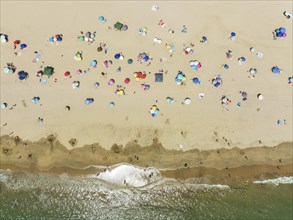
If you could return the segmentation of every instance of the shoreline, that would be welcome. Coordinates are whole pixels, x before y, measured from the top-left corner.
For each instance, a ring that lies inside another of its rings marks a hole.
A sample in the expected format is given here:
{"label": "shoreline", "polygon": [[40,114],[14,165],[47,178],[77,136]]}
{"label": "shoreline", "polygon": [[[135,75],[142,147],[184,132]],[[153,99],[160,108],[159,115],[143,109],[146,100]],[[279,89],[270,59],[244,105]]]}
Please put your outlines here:
{"label": "shoreline", "polygon": [[233,185],[239,187],[257,180],[276,178],[286,176],[293,176],[292,149],[292,142],[283,143],[273,147],[252,147],[243,149],[235,148],[230,149],[222,148],[215,150],[201,150],[195,149],[187,151],[167,150],[156,139],[152,145],[146,147],[142,147],[134,143],[130,143],[124,146],[113,145],[111,149],[107,150],[103,148],[98,144],[88,145],[70,150],[59,143],[57,139],[52,140],[44,138],[37,142],[33,142],[25,141],[7,136],[1,136],[1,152],[0,169],[34,173],[39,172],[51,173],[59,175],[78,176],[92,175],[120,164],[127,164],[143,168],[146,167],[153,167],[159,169],[162,177],[180,180],[196,179],[198,183],[207,183]]}

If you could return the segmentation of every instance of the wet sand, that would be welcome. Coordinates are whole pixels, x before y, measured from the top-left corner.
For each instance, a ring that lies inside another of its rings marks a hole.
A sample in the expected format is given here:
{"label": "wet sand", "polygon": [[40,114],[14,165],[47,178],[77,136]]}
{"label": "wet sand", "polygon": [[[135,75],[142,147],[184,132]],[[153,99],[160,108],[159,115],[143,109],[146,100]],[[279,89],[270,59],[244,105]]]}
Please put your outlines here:
{"label": "wet sand", "polygon": [[129,143],[126,147],[115,145],[109,150],[102,148],[98,143],[71,150],[67,149],[51,136],[38,142],[31,142],[13,138],[6,136],[1,136],[1,156],[0,169],[7,169],[34,172],[47,172],[72,176],[85,176],[89,174],[94,174],[114,165],[121,163],[126,163],[142,167],[155,167],[160,169],[162,176],[178,179],[204,178],[198,182],[223,183],[228,183],[233,184],[233,181],[239,179],[250,182],[256,180],[282,176],[293,176],[292,157],[292,143],[283,143],[274,147],[258,147],[242,149],[237,148],[229,149],[222,148],[217,150],[202,150],[178,151],[165,149],[156,139],[153,144],[147,147],[142,147],[134,143]]}

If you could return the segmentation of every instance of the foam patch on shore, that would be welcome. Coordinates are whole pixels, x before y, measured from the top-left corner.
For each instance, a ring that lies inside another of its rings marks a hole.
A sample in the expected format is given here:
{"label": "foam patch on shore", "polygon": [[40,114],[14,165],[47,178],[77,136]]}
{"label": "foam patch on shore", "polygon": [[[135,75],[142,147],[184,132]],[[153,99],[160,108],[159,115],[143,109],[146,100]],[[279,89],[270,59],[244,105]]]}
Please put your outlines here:
{"label": "foam patch on shore", "polygon": [[124,164],[116,166],[112,169],[106,170],[105,172],[101,172],[97,174],[96,178],[112,183],[123,186],[121,185],[136,187],[141,187],[153,182],[156,181],[161,178],[161,175],[159,170],[155,168],[141,168],[125,164]]}
{"label": "foam patch on shore", "polygon": [[262,180],[258,181],[254,181],[253,183],[258,184],[271,184],[275,185],[284,184],[293,184],[293,176],[289,176],[291,177],[281,177],[274,179]]}

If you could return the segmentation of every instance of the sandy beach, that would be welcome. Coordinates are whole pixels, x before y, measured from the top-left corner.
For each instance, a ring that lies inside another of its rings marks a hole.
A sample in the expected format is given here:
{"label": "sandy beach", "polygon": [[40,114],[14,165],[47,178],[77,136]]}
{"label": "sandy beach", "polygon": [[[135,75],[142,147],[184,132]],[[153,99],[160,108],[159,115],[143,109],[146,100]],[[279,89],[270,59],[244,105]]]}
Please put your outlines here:
{"label": "sandy beach", "polygon": [[[41,171],[63,166],[78,168],[90,165],[112,165],[123,162],[134,163],[134,154],[140,158],[135,164],[143,167],[148,165],[160,168],[181,169],[184,164],[188,167],[224,168],[260,165],[279,166],[292,164],[292,84],[289,80],[292,75],[292,20],[285,17],[283,12],[292,8],[292,1],[252,2],[118,2],[17,2],[1,1],[1,33],[7,36],[9,42],[1,43],[1,107],[1,166],[37,167]],[[47,66],[54,68],[54,74],[49,77],[36,75]],[[285,27],[287,36],[274,38],[272,31]],[[128,26],[127,31],[115,30],[114,26],[117,21]],[[2,71],[10,62],[17,68],[12,74]],[[93,42],[79,40],[88,32],[94,33]],[[180,84],[175,80],[180,70],[187,80]],[[135,81],[134,72],[146,73],[145,78]],[[140,53],[146,53],[150,59],[137,62]],[[160,112],[152,117],[149,112],[154,104]],[[155,73],[162,73],[163,82],[155,82]],[[28,78],[20,80],[19,71],[28,72]],[[82,60],[76,61],[73,57],[82,50]],[[62,40],[49,43],[56,35],[62,35]],[[125,95],[115,94],[118,88],[124,89]],[[95,99],[89,106],[85,104],[86,98]],[[202,67],[191,67],[192,62],[200,63]],[[216,76],[220,76],[219,86],[214,84]],[[79,88],[73,89],[73,82],[79,81]],[[232,51],[232,59],[227,58],[227,51]],[[97,61],[97,65],[93,68],[92,61]],[[280,72],[272,72],[275,66]],[[106,67],[104,61],[112,64]],[[65,72],[70,72],[70,76],[65,76]],[[35,96],[39,100],[31,102]],[[116,82],[109,85],[111,79]],[[131,82],[125,83],[127,77]],[[97,49],[102,45],[101,52]]]}

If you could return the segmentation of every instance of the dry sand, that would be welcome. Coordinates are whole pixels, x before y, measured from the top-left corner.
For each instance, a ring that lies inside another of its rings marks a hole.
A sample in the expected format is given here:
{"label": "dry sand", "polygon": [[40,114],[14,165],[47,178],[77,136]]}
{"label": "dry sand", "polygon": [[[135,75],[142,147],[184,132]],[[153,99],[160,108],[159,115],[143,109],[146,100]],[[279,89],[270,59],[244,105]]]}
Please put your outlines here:
{"label": "dry sand", "polygon": [[[233,149],[228,154],[232,157],[239,154],[239,148],[263,146],[273,146],[288,141],[286,163],[292,162],[292,96],[292,85],[288,85],[288,77],[292,76],[292,19],[286,19],[282,13],[292,8],[292,2],[288,1],[252,2],[248,1],[226,2],[103,2],[49,2],[38,2],[34,1],[16,2],[1,1],[1,32],[9,35],[9,43],[1,45],[1,102],[7,102],[12,109],[1,109],[1,135],[17,136],[35,142],[53,133],[61,144],[73,151],[59,150],[53,153],[44,146],[34,149],[33,157],[37,167],[48,169],[54,164],[58,166],[68,165],[77,166],[101,163],[108,165],[108,161],[101,162],[105,153],[94,157],[87,153],[92,148],[75,149],[86,144],[95,144],[109,150],[114,144],[126,146],[133,142],[142,146],[150,146],[155,138],[165,149],[180,150],[180,144],[183,151],[195,149],[205,150],[223,148]],[[151,151],[153,155],[139,160],[138,165],[146,166],[147,164],[160,167],[176,168],[186,162],[187,158],[181,159]],[[30,165],[25,159],[29,150],[15,150],[13,145],[1,142],[1,147],[11,149],[13,157],[7,157],[1,153],[1,164]],[[35,72],[46,65],[55,67],[55,73],[46,86],[40,84]],[[126,87],[126,96],[118,97],[114,92],[116,87],[107,85],[108,79],[113,78],[121,85],[127,76],[132,80]],[[250,164],[278,164],[271,161],[274,155],[268,158],[257,148],[249,148],[255,158]],[[97,35],[94,43],[90,45],[77,39],[81,31],[96,31]],[[145,51],[150,53],[153,59],[150,66],[136,62],[138,54]],[[29,46],[21,52],[21,56],[14,56],[13,43],[18,38]],[[283,26],[287,28],[287,37],[273,41],[272,30]],[[175,77],[180,69],[188,76],[186,86],[175,85]],[[222,168],[226,167],[230,157],[223,158],[214,155],[210,160],[211,167],[217,167],[223,159]],[[85,74],[79,76],[75,74],[77,69],[88,69],[92,59],[98,60],[98,67]],[[152,72],[143,82],[135,82],[132,74],[136,71]],[[168,70],[163,83],[154,83],[154,75],[159,69]],[[109,30],[117,20],[128,25],[129,29],[124,32]],[[218,88],[213,87],[209,81],[217,74],[222,74],[224,84]],[[3,74],[4,65],[9,62],[13,62],[17,68],[16,74]],[[58,45],[51,45],[47,39],[56,34],[63,34],[63,41]],[[183,45],[189,45],[192,41],[195,45],[193,55],[187,56],[182,53]],[[157,104],[162,115],[152,118],[148,112],[152,104]],[[197,71],[191,70],[188,62],[192,60],[199,60],[204,66]],[[232,101],[227,110],[221,106],[221,95],[228,95]],[[18,81],[17,72],[21,70],[27,71],[31,76],[24,82]],[[110,51],[106,54],[96,52],[100,42],[105,42]],[[238,91],[246,91],[249,99],[239,107],[235,104],[242,99]],[[173,43],[176,48],[172,58],[169,54],[164,43]],[[84,58],[81,62],[74,61],[73,57],[76,52],[83,50]],[[199,166],[200,158],[192,156],[187,163],[191,166]],[[250,46],[262,52],[265,56],[261,59],[249,51]],[[258,73],[254,79],[250,79],[247,71],[251,68],[258,68]],[[123,159],[119,157],[110,164],[128,161],[131,155],[125,154]],[[279,76],[271,72],[272,66],[279,66],[283,71]],[[148,27],[148,33],[145,37],[138,34],[138,28]],[[85,105],[84,100],[88,97],[94,97],[96,102],[89,106]],[[107,69],[101,65],[104,60],[113,60],[113,65]],[[122,52],[126,59],[116,61],[113,56],[118,52]],[[75,80],[82,82],[79,89],[73,90],[71,84]],[[153,45],[153,37],[160,37],[163,41],[162,45]],[[40,61],[33,63],[34,51],[38,51],[41,55]],[[226,53],[229,49],[234,52],[234,60],[227,60]],[[195,76],[204,82],[200,85],[194,85],[191,80]],[[187,96],[193,101],[189,106],[180,104]],[[36,105],[31,102],[32,96],[39,96],[42,100]],[[247,60],[241,67],[237,62],[237,58],[245,56]],[[235,159],[234,167],[246,165],[247,159],[243,159],[243,163]],[[203,35],[208,36],[209,44],[198,43]],[[232,31],[237,33],[236,41],[230,41],[228,37]],[[151,89],[143,92],[140,83],[150,84]],[[65,71],[70,71],[74,76],[70,79],[65,79],[63,75]],[[110,21],[105,24],[97,20],[101,14]],[[167,96],[175,98],[175,104],[168,104],[165,100]],[[77,138],[77,143],[73,148],[68,141],[72,138]],[[166,22],[166,29],[157,25],[162,18]],[[230,70],[223,70],[219,66],[225,63],[229,64]],[[287,125],[277,125],[277,119],[286,120]],[[158,4],[159,10],[155,12],[151,11],[152,4]],[[38,117],[44,118],[44,124],[40,127],[37,122]],[[113,109],[108,107],[109,101],[114,101],[116,105]],[[180,33],[184,24],[188,29],[188,33]],[[158,60],[163,56],[169,59],[163,64]],[[263,101],[257,99],[258,92],[264,95]],[[135,61],[132,65],[126,64],[129,57]],[[98,90],[93,87],[94,81],[100,83]],[[203,99],[197,98],[200,92],[206,93]],[[147,154],[150,148],[138,148]],[[115,71],[121,65],[122,71],[119,75]],[[66,104],[72,108],[70,112],[65,110]],[[169,28],[174,29],[174,34],[167,33]],[[107,72],[107,77],[100,76],[102,71]],[[16,160],[18,155],[22,155],[22,159]],[[69,151],[75,156],[68,156]],[[264,152],[273,150],[265,148]],[[56,84],[54,78],[58,79]]]}

